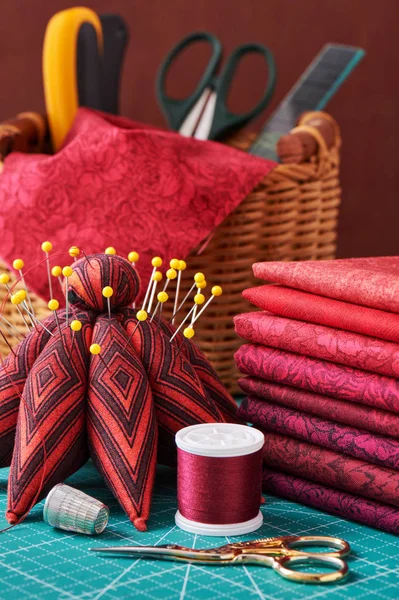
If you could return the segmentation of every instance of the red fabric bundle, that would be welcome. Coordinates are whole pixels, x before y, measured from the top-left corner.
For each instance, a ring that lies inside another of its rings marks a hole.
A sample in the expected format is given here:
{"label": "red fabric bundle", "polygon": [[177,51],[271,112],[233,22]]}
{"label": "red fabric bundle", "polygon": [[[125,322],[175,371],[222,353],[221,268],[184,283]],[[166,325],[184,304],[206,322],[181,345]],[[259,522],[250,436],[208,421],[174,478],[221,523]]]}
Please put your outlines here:
{"label": "red fabric bundle", "polygon": [[263,490],[270,493],[325,511],[337,516],[350,519],[366,525],[392,533],[399,534],[399,509],[394,507],[355,495],[340,491],[318,483],[277,471],[265,467],[263,471]]}
{"label": "red fabric bundle", "polygon": [[372,257],[370,258],[346,259],[327,261],[284,262],[266,262],[254,264],[253,269],[255,276],[261,279],[309,292],[363,306],[399,313],[399,257]]}
{"label": "red fabric bundle", "polygon": [[244,400],[239,409],[239,415],[244,419],[259,426],[264,429],[290,436],[357,458],[394,469],[399,471],[399,441],[386,437],[379,436],[369,432],[353,428],[312,416],[250,396]]}
{"label": "red fabric bundle", "polygon": [[312,358],[259,345],[249,344],[241,347],[235,355],[236,360],[239,370],[245,374],[315,392],[320,394],[360,403],[385,410],[399,412],[399,381],[395,379]]}
{"label": "red fabric bundle", "polygon": [[263,344],[266,340],[268,346],[297,353],[301,355],[308,356],[384,375],[395,377],[399,377],[399,345],[369,337],[324,326],[278,317],[266,312],[240,314],[234,319],[236,332],[246,341]]}
{"label": "red fabric bundle", "polygon": [[263,450],[263,458],[264,464],[271,468],[352,493],[395,506],[399,506],[399,472],[354,458],[343,456],[338,452],[326,449],[313,444],[275,433],[265,432],[265,442]]}
{"label": "red fabric bundle", "polygon": [[281,316],[340,329],[399,343],[399,315],[389,312],[357,305],[294,289],[274,284],[275,285],[265,285],[245,290],[242,295],[251,303],[260,308]]}
{"label": "red fabric bundle", "polygon": [[329,420],[344,424],[394,438],[399,440],[399,415],[391,412],[372,408],[367,406],[340,400],[292,387],[251,377],[241,378],[238,382],[241,388],[246,394],[256,396],[278,404]]}
{"label": "red fabric bundle", "polygon": [[[53,156],[13,153],[7,157],[0,181],[0,201],[1,207],[0,232],[2,240],[1,256],[9,265],[17,257],[24,257],[28,247],[30,266],[44,259],[40,246],[44,239],[51,239],[55,251],[67,251],[73,242],[85,251],[103,252],[113,239],[118,241],[118,253],[125,256],[132,250],[137,250],[141,255],[138,267],[141,275],[147,280],[151,270],[150,259],[157,254],[168,260],[176,256],[184,257],[212,232],[239,204],[273,167],[274,163],[214,142],[202,142],[121,118],[81,108],[63,147]],[[48,299],[47,273],[44,262],[42,267],[26,273],[26,280],[29,287]]]}

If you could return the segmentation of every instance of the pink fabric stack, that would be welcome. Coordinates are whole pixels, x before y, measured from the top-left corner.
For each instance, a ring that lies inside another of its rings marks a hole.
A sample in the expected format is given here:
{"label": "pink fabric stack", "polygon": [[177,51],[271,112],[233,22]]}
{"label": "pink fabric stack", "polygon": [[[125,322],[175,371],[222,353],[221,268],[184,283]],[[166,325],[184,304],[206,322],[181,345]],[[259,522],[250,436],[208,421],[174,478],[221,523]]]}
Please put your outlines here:
{"label": "pink fabric stack", "polygon": [[238,382],[247,396],[240,409],[241,417],[263,429],[266,434],[264,454],[264,490],[394,533],[399,531],[399,256],[317,262],[287,263],[272,262],[254,264],[254,275],[274,284],[246,290],[244,296],[263,311],[241,315],[235,318],[236,331],[247,343],[235,354],[239,369],[245,376]]}

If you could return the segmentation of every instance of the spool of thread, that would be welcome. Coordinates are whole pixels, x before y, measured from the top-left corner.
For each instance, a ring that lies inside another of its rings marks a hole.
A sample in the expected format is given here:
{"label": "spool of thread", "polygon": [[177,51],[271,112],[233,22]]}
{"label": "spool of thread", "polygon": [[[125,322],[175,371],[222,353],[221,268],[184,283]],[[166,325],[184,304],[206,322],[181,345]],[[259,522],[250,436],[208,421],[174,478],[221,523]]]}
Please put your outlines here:
{"label": "spool of thread", "polygon": [[81,491],[64,484],[58,484],[52,488],[46,499],[43,512],[44,521],[50,526],[61,529],[89,535],[97,535],[103,532],[108,522],[109,514],[109,508],[101,502]]}
{"label": "spool of thread", "polygon": [[262,450],[265,436],[257,429],[239,424],[217,423],[207,423],[190,426],[182,429],[176,435],[176,442],[178,449],[178,510],[175,516],[175,522],[183,530],[202,535],[219,536],[234,536],[249,533],[259,528],[263,522],[263,516],[260,509],[262,486]]}

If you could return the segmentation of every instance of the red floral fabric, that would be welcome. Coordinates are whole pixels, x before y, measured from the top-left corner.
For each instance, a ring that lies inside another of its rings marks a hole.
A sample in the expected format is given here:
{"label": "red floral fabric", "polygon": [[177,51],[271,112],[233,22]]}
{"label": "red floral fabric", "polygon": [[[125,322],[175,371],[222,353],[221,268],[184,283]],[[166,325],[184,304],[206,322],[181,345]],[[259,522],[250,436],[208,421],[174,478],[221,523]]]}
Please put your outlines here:
{"label": "red floral fabric", "polygon": [[376,433],[381,435],[399,439],[399,415],[391,412],[377,409],[371,407],[329,397],[292,387],[251,377],[241,378],[238,382],[242,390],[247,394],[256,396],[284,406],[326,419]]}
{"label": "red floral fabric", "polygon": [[281,316],[332,327],[365,335],[399,343],[399,315],[389,312],[357,305],[294,289],[274,284],[260,286],[248,289],[243,292],[243,296],[251,303],[260,308]]}
{"label": "red floral fabric", "polygon": [[392,506],[334,489],[328,486],[309,481],[303,478],[294,476],[264,467],[263,472],[263,491],[283,497],[293,501],[319,509],[340,517],[350,519],[369,526],[377,528],[390,533],[399,534],[399,509]]}
{"label": "red floral fabric", "polygon": [[369,337],[329,327],[279,317],[266,312],[250,313],[242,314],[234,318],[236,332],[241,337],[250,342],[258,343],[312,357],[388,376],[399,377],[399,345]]}
{"label": "red floral fabric", "polygon": [[255,276],[261,279],[332,298],[377,309],[399,313],[399,256],[392,257],[378,257],[324,261],[284,262],[266,262],[254,264],[253,269]]}
{"label": "red floral fabric", "polygon": [[[0,202],[2,209],[0,220],[1,257],[10,265],[15,257],[29,258],[29,267],[44,259],[40,246],[44,239],[52,240],[55,251],[65,251],[74,243],[85,251],[101,252],[111,244],[116,244],[118,253],[125,256],[133,249],[140,253],[139,272],[147,281],[151,269],[150,260],[156,254],[168,260],[174,257],[184,257],[212,232],[274,166],[273,162],[262,159],[215,142],[200,141],[124,119],[81,108],[63,147],[54,156],[32,155],[13,153],[7,157],[0,181]],[[48,287],[45,263],[25,275],[30,288],[48,299]],[[54,264],[62,262],[58,256]]]}
{"label": "red floral fabric", "polygon": [[292,353],[255,344],[241,346],[235,355],[237,365],[240,371],[245,374],[329,396],[351,401],[394,412],[399,412],[399,380],[316,359]]}
{"label": "red floral fabric", "polygon": [[242,418],[267,430],[297,438],[362,460],[394,469],[399,471],[399,441],[354,428],[329,421],[281,406],[250,396],[244,400],[240,407],[239,414]]}
{"label": "red floral fabric", "polygon": [[337,452],[313,444],[275,433],[265,432],[265,442],[263,450],[263,460],[265,465],[274,469],[298,476],[342,490],[395,506],[399,506],[399,472],[358,459],[344,456]]}

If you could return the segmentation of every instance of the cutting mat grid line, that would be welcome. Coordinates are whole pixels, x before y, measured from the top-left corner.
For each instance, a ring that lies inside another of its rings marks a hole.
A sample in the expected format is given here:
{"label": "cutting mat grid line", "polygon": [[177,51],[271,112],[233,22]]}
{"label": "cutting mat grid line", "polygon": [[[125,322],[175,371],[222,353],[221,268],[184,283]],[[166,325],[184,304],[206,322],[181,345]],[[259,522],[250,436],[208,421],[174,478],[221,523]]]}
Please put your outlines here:
{"label": "cutting mat grid line", "polygon": [[[133,598],[140,600],[281,600],[362,600],[390,600],[399,597],[399,537],[391,535],[332,516],[304,506],[269,496],[262,509],[265,520],[263,527],[255,534],[237,538],[229,538],[230,541],[294,534],[301,535],[327,535],[344,538],[352,545],[353,555],[349,560],[351,575],[346,582],[330,586],[308,586],[287,582],[270,569],[254,566],[210,567],[141,559],[121,558],[109,558],[89,552],[90,547],[116,545],[178,543],[186,546],[209,547],[225,543],[225,538],[207,538],[181,531],[173,524],[176,505],[175,473],[165,467],[158,470],[149,529],[146,533],[137,532],[122,511],[92,464],[88,463],[67,482],[110,505],[111,513],[109,526],[101,536],[93,538],[51,529],[42,521],[42,503],[34,508],[24,523],[0,535],[0,600],[118,600]],[[5,513],[8,470],[3,468],[0,472],[0,528],[6,527]]]}

